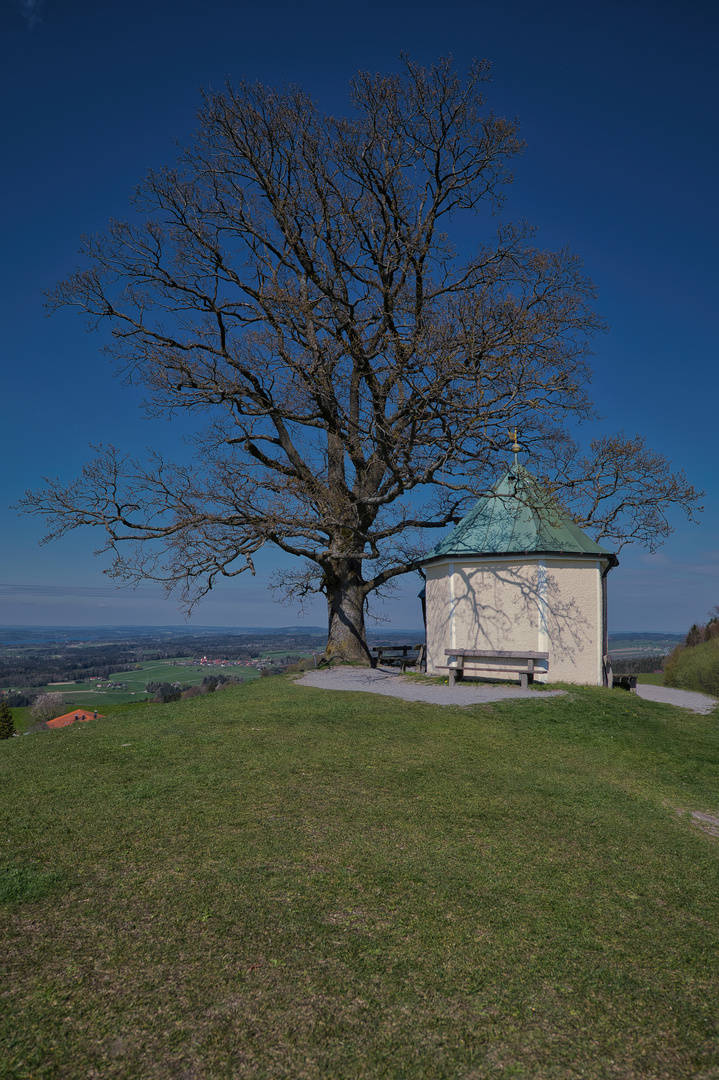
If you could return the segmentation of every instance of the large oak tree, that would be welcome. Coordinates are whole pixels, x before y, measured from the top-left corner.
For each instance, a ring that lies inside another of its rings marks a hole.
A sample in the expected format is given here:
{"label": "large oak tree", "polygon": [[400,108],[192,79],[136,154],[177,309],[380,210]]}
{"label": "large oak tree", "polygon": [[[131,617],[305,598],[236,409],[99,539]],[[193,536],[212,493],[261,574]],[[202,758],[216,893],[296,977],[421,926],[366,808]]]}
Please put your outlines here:
{"label": "large oak tree", "polygon": [[[196,138],[174,167],[150,173],[136,194],[134,221],[113,221],[105,234],[84,239],[87,264],[52,293],[53,305],[75,305],[111,330],[112,349],[129,378],[148,387],[150,410],[206,413],[209,420],[191,464],[132,460],[107,447],[69,486],[48,479],[44,490],[26,495],[25,508],[50,518],[50,539],[77,527],[98,526],[115,556],[109,573],[123,581],[163,580],[190,604],[219,577],[243,573],[260,547],[269,543],[301,560],[284,583],[298,594],[317,588],[326,594],[329,617],[328,653],[366,660],[365,609],[369,594],[415,567],[417,555],[492,482],[509,443],[508,429],[517,428],[530,462],[584,526],[618,545],[635,538],[652,546],[670,531],[665,512],[676,504],[691,515],[699,495],[637,436],[597,439],[582,456],[571,432],[593,413],[587,396],[589,341],[599,324],[592,286],[573,253],[539,250],[527,224],[503,224],[500,214],[513,160],[521,151],[517,122],[496,117],[483,98],[489,65],[477,61],[462,80],[445,59],[428,71],[405,59],[400,75],[358,74],[351,84],[349,117],[325,116],[302,89],[243,84],[204,96]],[[484,240],[461,258],[463,217]]]}

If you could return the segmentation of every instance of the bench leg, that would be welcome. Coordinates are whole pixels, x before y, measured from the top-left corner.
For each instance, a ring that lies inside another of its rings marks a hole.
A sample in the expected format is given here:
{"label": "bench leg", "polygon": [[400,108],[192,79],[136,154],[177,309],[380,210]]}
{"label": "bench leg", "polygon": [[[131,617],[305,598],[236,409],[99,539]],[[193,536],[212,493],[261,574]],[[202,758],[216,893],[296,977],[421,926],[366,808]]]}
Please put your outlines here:
{"label": "bench leg", "polygon": [[[459,657],[455,662],[455,664],[449,666],[449,686],[453,688],[456,680],[461,680],[463,676],[463,671],[464,657]],[[452,658],[450,655],[450,662]]]}
{"label": "bench leg", "polygon": [[464,657],[458,657],[455,659],[455,663],[452,663],[452,658],[450,653],[449,660],[449,686],[455,686],[456,679],[460,679],[464,673]]}
{"label": "bench leg", "polygon": [[528,673],[520,673],[521,689],[526,690],[528,689]]}

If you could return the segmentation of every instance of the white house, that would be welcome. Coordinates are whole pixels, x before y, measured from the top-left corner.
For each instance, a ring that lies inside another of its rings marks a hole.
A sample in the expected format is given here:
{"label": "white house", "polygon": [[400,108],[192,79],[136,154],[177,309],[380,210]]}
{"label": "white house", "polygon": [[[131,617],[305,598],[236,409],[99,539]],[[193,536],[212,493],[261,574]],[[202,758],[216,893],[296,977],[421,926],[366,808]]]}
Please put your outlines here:
{"label": "white house", "polygon": [[[426,580],[427,674],[446,674],[448,660],[445,649],[549,653],[548,661],[537,661],[535,679],[607,686],[608,675],[607,618],[607,574],[618,562],[617,557],[587,536],[561,509],[525,468],[518,464],[515,453],[514,464],[492,490],[422,561]],[[466,658],[464,671],[469,675],[483,673]],[[496,659],[491,666],[512,666],[516,661]]]}

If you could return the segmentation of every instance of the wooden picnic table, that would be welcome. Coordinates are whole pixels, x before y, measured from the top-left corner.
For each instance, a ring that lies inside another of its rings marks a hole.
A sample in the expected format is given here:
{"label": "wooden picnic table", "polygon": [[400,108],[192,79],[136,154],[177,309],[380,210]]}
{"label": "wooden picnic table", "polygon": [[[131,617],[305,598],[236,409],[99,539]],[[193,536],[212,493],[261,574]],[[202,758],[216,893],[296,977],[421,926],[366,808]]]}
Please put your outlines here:
{"label": "wooden picnic table", "polygon": [[636,692],[637,680],[637,675],[623,674],[618,675],[612,674],[612,688],[621,688],[630,692]]}
{"label": "wooden picnic table", "polygon": [[420,665],[424,654],[424,642],[417,645],[405,644],[401,645],[381,645],[372,647],[371,652],[376,656],[378,664],[384,663],[391,664],[398,663],[403,671],[408,666]]}

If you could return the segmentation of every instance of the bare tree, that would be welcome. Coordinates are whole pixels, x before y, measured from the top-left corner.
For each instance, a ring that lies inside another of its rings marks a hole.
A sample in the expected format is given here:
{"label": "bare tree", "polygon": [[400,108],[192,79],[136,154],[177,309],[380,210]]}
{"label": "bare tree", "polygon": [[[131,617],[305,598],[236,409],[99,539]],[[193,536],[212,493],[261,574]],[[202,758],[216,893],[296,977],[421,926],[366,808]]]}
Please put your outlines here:
{"label": "bare tree", "polygon": [[[370,594],[415,567],[418,553],[493,481],[512,426],[520,429],[522,444],[561,500],[563,491],[597,529],[621,542],[636,537],[652,542],[668,507],[677,504],[690,514],[699,496],[659,455],[648,456],[640,439],[604,441],[600,465],[580,459],[570,430],[593,412],[587,395],[589,338],[602,325],[593,308],[594,290],[575,255],[536,249],[531,227],[490,221],[500,211],[513,160],[521,151],[517,122],[496,117],[485,105],[489,64],[475,61],[463,81],[446,58],[428,71],[405,59],[401,75],[358,74],[351,84],[351,117],[326,116],[300,88],[279,90],[245,83],[203,97],[196,138],[174,167],[150,174],[136,193],[137,222],[112,221],[106,234],[84,239],[88,265],[54,290],[52,305],[77,305],[96,324],[110,325],[113,351],[127,377],[148,387],[150,414],[183,409],[212,417],[191,465],[127,459],[110,446],[68,487],[55,480],[25,498],[23,508],[49,517],[49,540],[77,527],[100,526],[115,557],[109,574],[125,582],[160,579],[190,605],[222,576],[251,571],[254,552],[267,543],[301,559],[301,569],[283,580],[295,596],[320,589],[327,597],[329,620],[328,653],[367,660],[363,612]],[[448,235],[462,216],[484,212],[491,227],[473,257],[461,259]]]}
{"label": "bare tree", "polygon": [[48,692],[40,695],[33,701],[30,712],[30,717],[34,723],[44,723],[62,714],[64,703],[63,695],[58,692]]}

